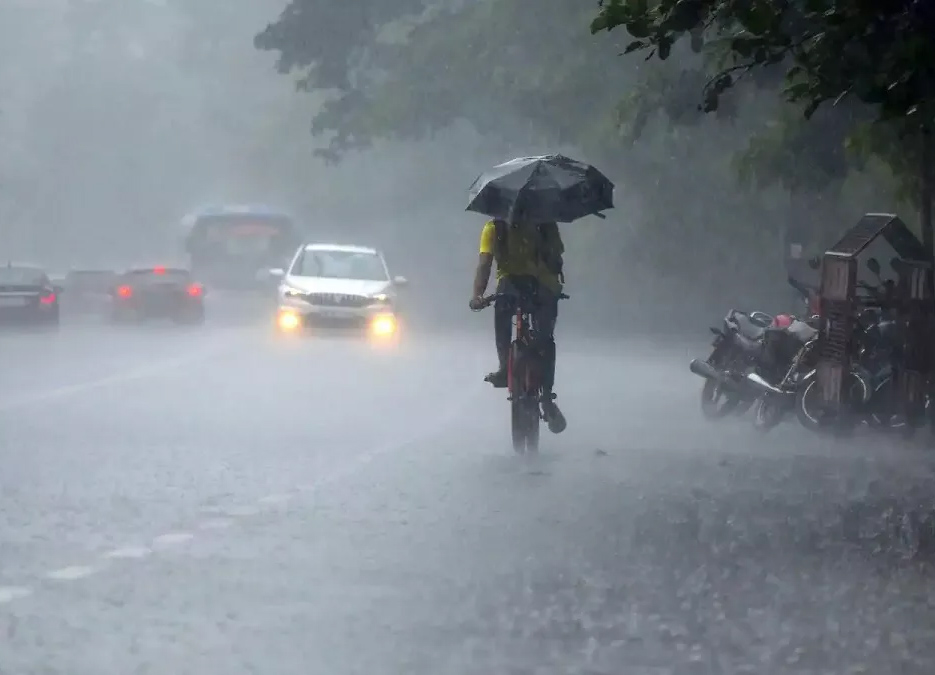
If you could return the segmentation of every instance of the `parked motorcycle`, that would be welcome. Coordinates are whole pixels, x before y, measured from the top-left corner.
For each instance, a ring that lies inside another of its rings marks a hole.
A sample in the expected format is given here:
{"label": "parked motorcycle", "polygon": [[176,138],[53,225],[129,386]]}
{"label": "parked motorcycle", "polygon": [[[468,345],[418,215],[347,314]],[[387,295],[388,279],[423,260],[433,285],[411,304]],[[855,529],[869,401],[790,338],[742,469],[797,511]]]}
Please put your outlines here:
{"label": "parked motorcycle", "polygon": [[[855,359],[847,375],[843,389],[844,404],[853,421],[884,430],[900,430],[907,434],[914,431],[896,405],[895,386],[895,372],[901,361],[901,350],[903,342],[902,326],[888,308],[893,291],[893,283],[880,280],[880,286],[875,286],[862,282],[858,283],[867,299],[857,318],[854,338]],[[812,370],[805,377],[797,395],[795,405],[797,417],[804,427],[814,431],[823,431],[834,421],[821,411],[818,399],[819,392],[816,371]],[[879,279],[879,265],[875,259],[870,259],[866,265]]]}
{"label": "parked motorcycle", "polygon": [[810,371],[814,369],[818,332],[813,321],[809,322],[788,316],[788,325],[778,326],[767,332],[764,342],[764,353],[757,371],[748,374],[747,379],[760,394],[754,405],[754,426],[765,433],[778,425],[795,407],[796,397]]}
{"label": "parked motorcycle", "polygon": [[762,312],[748,313],[731,309],[724,318],[720,328],[710,328],[715,335],[711,353],[706,360],[695,359],[690,362],[690,371],[705,379],[701,394],[701,407],[703,415],[709,419],[719,419],[733,413],[743,413],[751,407],[756,399],[756,393],[745,380],[746,374],[754,367],[762,347],[761,340],[774,317]]}

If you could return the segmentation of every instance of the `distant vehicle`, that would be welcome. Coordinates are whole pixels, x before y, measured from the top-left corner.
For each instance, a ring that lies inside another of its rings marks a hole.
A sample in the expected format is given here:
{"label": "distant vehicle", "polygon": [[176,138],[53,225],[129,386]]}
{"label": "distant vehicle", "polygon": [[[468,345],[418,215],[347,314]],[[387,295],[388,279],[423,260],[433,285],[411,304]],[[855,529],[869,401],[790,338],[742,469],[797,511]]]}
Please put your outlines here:
{"label": "distant vehicle", "polygon": [[191,272],[185,269],[156,266],[156,267],[132,269],[117,276],[111,292],[111,318],[119,323],[161,318],[169,319],[181,324],[201,324],[205,321],[204,286],[193,279]]}
{"label": "distant vehicle", "polygon": [[404,277],[392,277],[382,254],[373,248],[327,244],[309,244],[299,248],[287,270],[279,268],[270,270],[271,275],[280,279],[277,319],[278,330],[283,333],[336,329],[347,329],[381,339],[391,338],[397,336],[399,312],[397,290],[408,283]]}
{"label": "distant vehicle", "polygon": [[182,222],[186,229],[185,247],[193,274],[213,287],[235,290],[261,288],[270,281],[264,272],[272,267],[284,267],[303,240],[300,229],[290,215],[272,208],[263,206],[220,206],[207,208],[189,215]]}
{"label": "distant vehicle", "polygon": [[55,327],[59,326],[59,298],[62,288],[53,284],[45,270],[37,266],[10,263],[0,268],[0,325],[37,325]]}
{"label": "distant vehicle", "polygon": [[62,306],[67,314],[84,314],[103,315],[110,305],[111,292],[116,285],[117,273],[111,270],[91,269],[72,269],[65,276],[62,282],[65,290]]}

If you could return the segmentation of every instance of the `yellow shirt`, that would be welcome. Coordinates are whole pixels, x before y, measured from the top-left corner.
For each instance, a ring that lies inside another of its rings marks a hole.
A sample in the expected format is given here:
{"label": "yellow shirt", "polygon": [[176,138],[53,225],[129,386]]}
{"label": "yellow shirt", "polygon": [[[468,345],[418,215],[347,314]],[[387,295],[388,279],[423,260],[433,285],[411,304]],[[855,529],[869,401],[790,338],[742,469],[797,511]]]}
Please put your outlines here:
{"label": "yellow shirt", "polygon": [[[508,240],[508,250],[504,260],[497,260],[496,277],[498,281],[507,276],[533,276],[542,284],[554,292],[560,292],[561,284],[557,274],[549,270],[543,261],[538,258],[536,245],[539,234],[535,228],[518,228],[511,231]],[[480,238],[479,253],[494,255],[496,239],[496,227],[493,221],[488,221],[483,227]],[[563,246],[559,240],[559,253],[563,252]]]}

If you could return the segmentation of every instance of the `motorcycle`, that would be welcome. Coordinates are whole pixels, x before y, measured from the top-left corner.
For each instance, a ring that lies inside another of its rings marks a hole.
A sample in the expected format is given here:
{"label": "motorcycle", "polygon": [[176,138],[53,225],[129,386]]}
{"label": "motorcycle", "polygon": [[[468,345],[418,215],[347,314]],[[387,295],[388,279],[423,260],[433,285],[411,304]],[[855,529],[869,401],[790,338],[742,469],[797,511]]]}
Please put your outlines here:
{"label": "motorcycle", "polygon": [[719,419],[731,414],[747,412],[756,400],[756,395],[745,380],[746,374],[754,367],[761,352],[761,340],[774,317],[762,312],[748,313],[731,309],[723,319],[721,328],[710,328],[715,335],[711,353],[706,360],[694,359],[689,365],[691,372],[705,379],[701,394],[701,409],[704,416],[710,420]]}
{"label": "motorcycle", "polygon": [[[883,430],[899,430],[908,435],[914,430],[900,412],[894,408],[895,394],[895,371],[901,360],[902,326],[887,308],[893,292],[893,283],[880,280],[880,288],[863,282],[858,285],[870,298],[858,315],[854,335],[855,358],[843,389],[845,406],[855,422]],[[824,431],[833,420],[822,412],[817,397],[819,393],[816,373],[813,369],[805,377],[796,397],[796,414],[801,424],[812,431]],[[879,264],[872,258],[866,266],[879,277]]]}
{"label": "motorcycle", "polygon": [[[847,376],[848,382],[844,389],[845,403],[858,422],[873,428],[909,431],[905,418],[893,408],[895,390],[894,365],[898,358],[897,353],[899,339],[897,323],[884,314],[866,309],[858,319],[858,327],[854,338],[857,343],[857,356]],[[817,400],[818,391],[816,374],[813,370],[806,377],[801,390],[797,393],[796,408],[797,416],[802,425],[813,431],[820,431],[827,427],[830,421],[820,410]]]}
{"label": "motorcycle", "polygon": [[796,396],[808,373],[814,368],[818,331],[811,323],[787,316],[788,324],[769,331],[765,337],[763,363],[756,371],[747,374],[747,379],[760,394],[754,405],[754,427],[765,433],[778,425],[795,406]]}
{"label": "motorcycle", "polygon": [[765,433],[779,424],[794,407],[797,393],[809,372],[813,369],[817,354],[818,322],[817,289],[805,285],[790,276],[787,281],[798,293],[809,318],[805,320],[789,315],[778,315],[764,337],[763,355],[756,371],[748,374],[746,379],[760,393],[754,405],[754,427]]}

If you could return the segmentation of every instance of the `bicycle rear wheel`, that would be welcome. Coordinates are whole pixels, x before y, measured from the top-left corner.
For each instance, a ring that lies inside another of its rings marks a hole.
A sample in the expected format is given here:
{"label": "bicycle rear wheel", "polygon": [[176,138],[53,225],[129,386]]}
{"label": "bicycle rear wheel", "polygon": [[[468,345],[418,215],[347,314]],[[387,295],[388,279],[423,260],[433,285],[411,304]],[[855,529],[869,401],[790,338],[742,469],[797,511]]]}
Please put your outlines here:
{"label": "bicycle rear wheel", "polygon": [[510,362],[511,431],[514,451],[520,454],[537,452],[539,444],[540,418],[537,386],[535,386],[535,365],[518,344],[514,343],[511,349]]}

